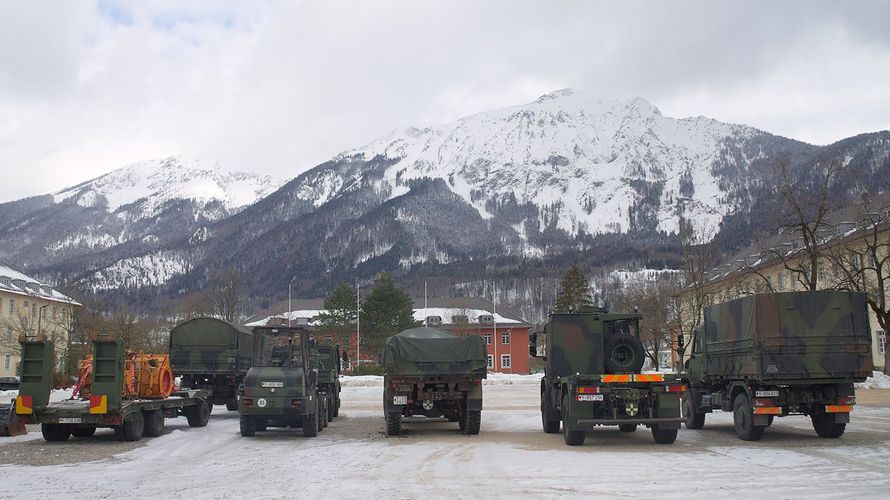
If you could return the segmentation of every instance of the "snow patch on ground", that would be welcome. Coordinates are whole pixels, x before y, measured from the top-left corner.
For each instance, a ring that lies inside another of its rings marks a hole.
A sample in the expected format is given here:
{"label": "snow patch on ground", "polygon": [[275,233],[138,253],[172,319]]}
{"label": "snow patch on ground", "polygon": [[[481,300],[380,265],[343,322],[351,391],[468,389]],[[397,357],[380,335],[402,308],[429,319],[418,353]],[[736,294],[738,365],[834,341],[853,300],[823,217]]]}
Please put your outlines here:
{"label": "snow patch on ground", "polygon": [[874,371],[873,376],[868,378],[865,382],[855,384],[856,389],[890,389],[890,377],[882,372],[878,371]]}

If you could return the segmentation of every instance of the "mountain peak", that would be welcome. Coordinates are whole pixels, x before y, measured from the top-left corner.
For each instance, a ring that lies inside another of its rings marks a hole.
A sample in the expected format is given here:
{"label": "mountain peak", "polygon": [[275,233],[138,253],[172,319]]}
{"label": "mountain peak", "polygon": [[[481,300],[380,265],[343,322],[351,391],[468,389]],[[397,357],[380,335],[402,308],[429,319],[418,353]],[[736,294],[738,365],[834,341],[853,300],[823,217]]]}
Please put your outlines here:
{"label": "mountain peak", "polygon": [[575,91],[570,88],[564,88],[545,94],[538,98],[535,102],[540,103],[574,95]]}

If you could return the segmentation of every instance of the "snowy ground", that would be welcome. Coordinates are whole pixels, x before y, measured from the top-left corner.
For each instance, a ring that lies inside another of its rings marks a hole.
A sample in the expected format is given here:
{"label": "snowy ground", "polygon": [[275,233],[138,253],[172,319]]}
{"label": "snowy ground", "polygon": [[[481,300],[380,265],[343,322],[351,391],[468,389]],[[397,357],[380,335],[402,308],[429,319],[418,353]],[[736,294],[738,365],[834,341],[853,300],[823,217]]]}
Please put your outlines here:
{"label": "snowy ground", "polygon": [[248,440],[239,436],[237,414],[216,406],[208,428],[190,429],[182,418],[169,420],[166,435],[133,443],[116,442],[110,430],[100,430],[94,438],[46,444],[35,427],[27,436],[0,439],[0,498],[147,497],[214,498],[334,496],[338,498],[366,498],[370,493],[381,498],[476,497],[582,497],[676,498],[725,496],[816,497],[878,497],[890,495],[890,390],[861,390],[848,432],[838,441],[817,438],[807,419],[800,417],[779,418],[760,442],[746,443],[736,439],[729,414],[709,414],[705,431],[682,430],[675,445],[656,445],[646,430],[626,435],[605,427],[589,435],[584,447],[567,449],[560,436],[541,432],[536,376],[494,377],[486,387],[482,434],[475,436],[461,436],[455,423],[420,421],[406,423],[403,437],[385,438],[380,404],[382,387],[370,376],[345,382],[341,416],[315,439],[302,438],[299,430],[273,429]]}

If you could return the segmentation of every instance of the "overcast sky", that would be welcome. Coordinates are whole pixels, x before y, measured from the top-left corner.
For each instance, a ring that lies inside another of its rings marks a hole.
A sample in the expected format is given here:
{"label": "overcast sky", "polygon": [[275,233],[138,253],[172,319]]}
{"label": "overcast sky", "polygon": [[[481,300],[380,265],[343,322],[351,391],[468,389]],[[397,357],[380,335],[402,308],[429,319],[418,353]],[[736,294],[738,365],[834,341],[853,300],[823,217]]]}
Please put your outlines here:
{"label": "overcast sky", "polygon": [[529,102],[552,90],[570,87],[604,97],[644,97],[672,117],[699,115],[745,124],[812,143],[825,144],[857,133],[890,129],[890,2],[684,2],[623,3],[625,2],[413,1],[296,2],[192,1],[185,8],[177,1],[0,1],[0,202],[53,191],[139,160],[163,157],[181,152],[220,160],[222,166],[290,178],[346,149],[362,145],[400,126],[437,126],[475,112]]}

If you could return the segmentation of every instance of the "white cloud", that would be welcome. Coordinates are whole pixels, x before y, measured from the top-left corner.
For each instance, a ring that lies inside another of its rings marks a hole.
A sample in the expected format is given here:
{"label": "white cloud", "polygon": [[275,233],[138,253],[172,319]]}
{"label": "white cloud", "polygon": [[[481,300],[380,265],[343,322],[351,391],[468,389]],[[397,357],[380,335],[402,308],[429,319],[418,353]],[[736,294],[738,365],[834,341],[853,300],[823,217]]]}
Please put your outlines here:
{"label": "white cloud", "polygon": [[291,177],[343,150],[366,143],[392,129],[409,125],[434,126],[478,111],[527,102],[555,88],[575,87],[608,97],[644,96],[670,116],[705,115],[816,143],[830,142],[856,133],[889,128],[890,117],[890,37],[883,23],[890,17],[887,4],[775,3],[716,4],[709,2],[631,4],[578,2],[291,2],[151,1],[135,3],[106,0],[98,2],[7,2],[0,9],[0,201],[62,188],[133,161],[186,152],[212,157],[229,167]]}

